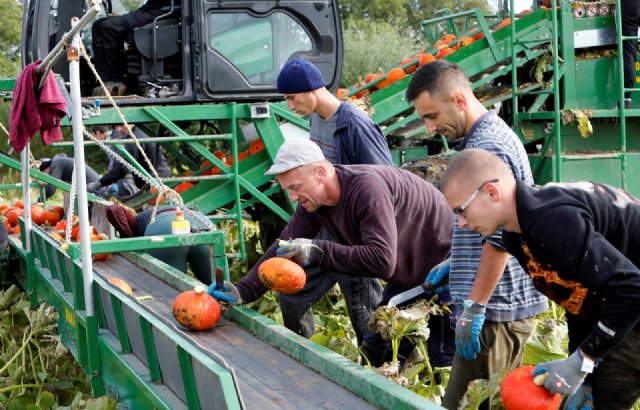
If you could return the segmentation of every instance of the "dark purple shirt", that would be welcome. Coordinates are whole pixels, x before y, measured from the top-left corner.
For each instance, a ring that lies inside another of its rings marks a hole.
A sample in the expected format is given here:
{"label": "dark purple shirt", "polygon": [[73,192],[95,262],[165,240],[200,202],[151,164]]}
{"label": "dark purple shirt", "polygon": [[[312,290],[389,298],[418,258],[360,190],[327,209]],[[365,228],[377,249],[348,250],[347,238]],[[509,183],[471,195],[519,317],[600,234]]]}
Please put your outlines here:
{"label": "dark purple shirt", "polygon": [[[453,226],[453,214],[444,197],[434,186],[408,171],[388,166],[366,165],[335,165],[340,185],[340,200],[334,207],[325,206],[312,213],[299,206],[280,236],[281,239],[314,238],[322,226],[336,241],[312,240],[325,252],[320,267],[333,271],[356,276],[375,277],[405,288],[416,286],[422,283],[431,269],[445,258],[450,251]],[[237,285],[243,300],[249,302],[257,299],[268,290],[258,279],[257,268],[262,261],[276,256],[277,241],[266,252],[254,267]]]}

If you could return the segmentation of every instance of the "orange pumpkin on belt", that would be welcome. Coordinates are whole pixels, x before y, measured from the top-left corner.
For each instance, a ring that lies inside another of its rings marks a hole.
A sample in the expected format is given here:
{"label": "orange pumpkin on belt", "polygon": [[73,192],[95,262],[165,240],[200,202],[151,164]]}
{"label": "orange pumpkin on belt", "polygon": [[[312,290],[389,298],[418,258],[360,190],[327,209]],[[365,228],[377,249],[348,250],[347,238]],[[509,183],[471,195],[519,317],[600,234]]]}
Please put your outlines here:
{"label": "orange pumpkin on belt", "polygon": [[205,288],[201,286],[197,286],[193,291],[186,291],[179,294],[174,301],[172,310],[174,318],[182,325],[191,330],[200,331],[210,330],[219,321],[221,313],[219,304],[213,297],[205,292]]}

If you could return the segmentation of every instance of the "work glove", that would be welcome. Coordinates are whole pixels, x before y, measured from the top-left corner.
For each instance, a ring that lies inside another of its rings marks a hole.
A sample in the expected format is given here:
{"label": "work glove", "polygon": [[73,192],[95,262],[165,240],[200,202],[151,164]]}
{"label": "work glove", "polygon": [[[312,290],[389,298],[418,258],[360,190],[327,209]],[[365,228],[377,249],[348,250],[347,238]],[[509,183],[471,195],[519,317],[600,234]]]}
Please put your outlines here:
{"label": "work glove", "polygon": [[97,192],[102,186],[100,183],[99,179],[98,181],[91,182],[86,184],[86,187],[87,191],[93,192]]}
{"label": "work glove", "polygon": [[281,240],[279,242],[279,246],[276,252],[277,256],[289,259],[304,267],[318,266],[321,263],[324,253],[321,248],[316,245],[314,245],[310,239],[298,238],[289,241]]}
{"label": "work glove", "polygon": [[109,185],[107,189],[107,194],[110,196],[117,196],[119,189],[119,188],[117,183],[112,183],[114,184]]}
{"label": "work glove", "polygon": [[231,303],[241,303],[241,300],[239,292],[235,286],[229,281],[224,281],[223,286],[219,286],[217,283],[213,283],[207,288],[207,293],[214,297],[216,300]]}
{"label": "work glove", "polygon": [[460,355],[467,360],[474,360],[481,349],[480,342],[480,336],[485,317],[486,306],[474,302],[467,299],[464,303],[464,310],[462,314],[458,319],[455,331],[456,353]]}
{"label": "work glove", "polygon": [[548,374],[543,384],[546,389],[552,394],[559,393],[563,395],[569,395],[576,391],[583,382],[588,373],[581,370],[583,359],[577,348],[568,358],[539,364],[535,368],[532,374],[534,377],[548,372]]}
{"label": "work glove", "polygon": [[583,383],[576,391],[574,394],[567,398],[563,410],[593,410],[594,408],[592,392],[592,388],[589,384]]}
{"label": "work glove", "polygon": [[449,287],[448,282],[450,270],[450,259],[446,259],[446,260],[437,265],[430,271],[425,280],[425,285],[423,286],[425,289],[428,295],[431,288],[434,292],[439,294],[448,291]]}

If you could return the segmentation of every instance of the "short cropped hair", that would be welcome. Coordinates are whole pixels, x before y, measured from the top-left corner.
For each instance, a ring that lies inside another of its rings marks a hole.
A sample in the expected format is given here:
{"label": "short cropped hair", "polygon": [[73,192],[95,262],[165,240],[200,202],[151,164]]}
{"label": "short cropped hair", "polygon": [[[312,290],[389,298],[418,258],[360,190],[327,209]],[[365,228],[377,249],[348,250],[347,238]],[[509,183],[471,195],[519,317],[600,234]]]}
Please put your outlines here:
{"label": "short cropped hair", "polygon": [[431,95],[447,92],[455,86],[467,87],[471,91],[471,86],[468,78],[464,72],[456,64],[442,60],[436,60],[425,65],[417,70],[414,74],[408,86],[405,97],[410,102],[416,99],[421,93],[426,91]]}

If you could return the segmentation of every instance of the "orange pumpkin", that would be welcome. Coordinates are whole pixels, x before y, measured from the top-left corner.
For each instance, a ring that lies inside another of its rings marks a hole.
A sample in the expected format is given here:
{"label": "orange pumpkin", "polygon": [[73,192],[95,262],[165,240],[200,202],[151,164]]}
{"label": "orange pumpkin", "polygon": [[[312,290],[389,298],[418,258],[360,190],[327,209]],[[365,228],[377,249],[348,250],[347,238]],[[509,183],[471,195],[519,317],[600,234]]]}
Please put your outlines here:
{"label": "orange pumpkin", "polygon": [[439,40],[434,43],[433,48],[437,50],[444,48],[448,46],[449,42],[443,40]]}
{"label": "orange pumpkin", "polygon": [[54,226],[60,221],[61,217],[61,216],[57,211],[49,210],[43,210],[42,215],[42,223],[46,225],[47,226]]}
{"label": "orange pumpkin", "polygon": [[177,185],[174,190],[178,193],[181,193],[193,187],[194,185],[193,183],[184,181]]}
{"label": "orange pumpkin", "polygon": [[426,53],[422,55],[419,62],[419,67],[423,67],[424,65],[428,63],[436,60],[436,59],[432,54],[428,54]]}
{"label": "orange pumpkin", "polygon": [[453,53],[454,51],[454,50],[448,47],[445,47],[438,52],[436,56],[437,59],[441,59]]}
{"label": "orange pumpkin", "polygon": [[507,26],[511,24],[511,21],[509,17],[508,17],[503,20],[502,21],[495,29],[496,30],[498,30]]}
{"label": "orange pumpkin", "polygon": [[16,226],[18,223],[18,218],[24,214],[24,210],[21,208],[17,207],[13,207],[9,209],[5,215],[7,219],[7,220],[11,226]]}
{"label": "orange pumpkin", "polygon": [[64,208],[60,206],[54,205],[52,205],[46,208],[46,209],[50,211],[57,212],[60,216],[60,218],[63,218],[65,213]]}
{"label": "orange pumpkin", "polygon": [[[358,92],[353,96],[358,99],[364,97],[367,93],[368,95],[369,91],[368,89],[364,89],[364,90]],[[356,86],[356,90],[357,89],[364,87],[367,83],[363,82],[359,82]]]}
{"label": "orange pumpkin", "polygon": [[32,205],[30,209],[31,213],[31,218],[33,223],[39,225],[43,224],[44,222],[43,216],[44,210],[41,205]]}
{"label": "orange pumpkin", "polygon": [[459,49],[468,45],[474,42],[475,40],[471,37],[462,37],[458,42],[458,47]]}
{"label": "orange pumpkin", "polygon": [[19,208],[24,209],[24,205],[22,200],[17,200],[14,204],[13,206]]}
{"label": "orange pumpkin", "polygon": [[250,144],[249,151],[249,156],[254,155],[264,150],[265,148],[263,141],[259,139]]}
{"label": "orange pumpkin", "polygon": [[297,264],[288,259],[279,257],[273,257],[261,263],[258,269],[259,278],[263,285],[270,289],[286,294],[291,294],[296,293],[304,288],[306,281],[306,275],[303,269]]}
{"label": "orange pumpkin", "polygon": [[535,366],[524,366],[513,370],[506,375],[500,384],[500,390],[503,407],[507,410],[520,410],[524,409],[531,410],[558,410],[563,397],[558,394],[553,395],[545,388],[534,383],[532,374]]}
{"label": "orange pumpkin", "polygon": [[172,310],[174,318],[182,325],[191,330],[200,331],[204,331],[213,328],[220,318],[221,313],[219,304],[213,297],[205,292],[205,288],[201,286],[197,286],[193,291],[186,291],[179,294],[174,301]]}
{"label": "orange pumpkin", "polygon": [[[415,62],[419,60],[420,59],[412,58],[406,58],[401,61],[401,65],[404,66]],[[417,64],[412,64],[412,65],[408,67],[404,70],[406,74],[410,74],[416,71],[418,67],[417,68]]]}
{"label": "orange pumpkin", "polygon": [[453,34],[444,34],[446,35],[442,36],[442,40],[446,42],[447,44],[452,42],[456,40],[456,36]]}
{"label": "orange pumpkin", "polygon": [[9,204],[5,203],[0,203],[0,213],[3,217],[4,216],[6,212],[11,206]]}
{"label": "orange pumpkin", "polygon": [[391,84],[397,81],[398,81],[406,76],[406,74],[404,70],[398,67],[391,69],[387,75],[387,85]]}
{"label": "orange pumpkin", "polygon": [[339,88],[336,92],[336,98],[341,99],[345,99],[342,97],[345,97],[349,92],[349,90],[345,88]]}
{"label": "orange pumpkin", "polygon": [[20,229],[20,225],[18,224],[17,226],[16,224],[12,231],[12,233],[16,235],[20,235],[21,231]]}

